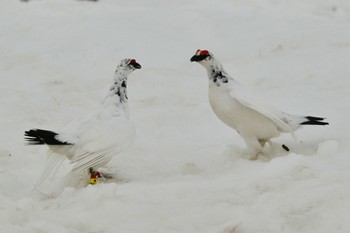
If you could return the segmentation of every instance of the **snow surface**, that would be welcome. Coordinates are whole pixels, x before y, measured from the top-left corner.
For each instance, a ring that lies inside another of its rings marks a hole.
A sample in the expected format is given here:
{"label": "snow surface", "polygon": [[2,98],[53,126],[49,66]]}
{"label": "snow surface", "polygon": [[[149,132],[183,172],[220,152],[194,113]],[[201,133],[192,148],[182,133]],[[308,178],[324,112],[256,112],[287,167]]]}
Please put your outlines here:
{"label": "snow surface", "polygon": [[[28,1],[2,0],[0,11],[0,101],[1,105],[0,184],[0,232],[33,233],[49,232],[90,233],[128,232],[147,233],[204,232],[225,233],[274,233],[287,232],[309,233],[350,232],[350,160],[349,156],[350,72],[350,2],[346,0],[186,0],[171,1],[149,0],[102,0],[98,2],[66,0]],[[80,189],[67,188],[56,197],[45,197],[33,192],[32,188],[44,167],[47,151],[44,146],[24,146],[23,131],[35,127],[58,130],[73,119],[83,115],[100,103],[112,82],[114,69],[120,60],[127,57],[137,59],[144,68],[131,75],[128,86],[131,118],[137,129],[136,141],[130,149],[115,157],[110,163],[118,175],[120,182],[101,184]],[[289,113],[325,116],[330,123],[327,127],[305,127],[296,134],[303,142],[294,142],[290,135],[275,139],[271,152],[255,161],[247,160],[244,142],[238,135],[219,121],[210,108],[207,96],[207,77],[202,67],[188,61],[197,49],[208,49],[223,63],[227,71],[242,84],[259,90],[272,104]],[[291,148],[291,153],[283,152],[279,147],[284,143]]]}

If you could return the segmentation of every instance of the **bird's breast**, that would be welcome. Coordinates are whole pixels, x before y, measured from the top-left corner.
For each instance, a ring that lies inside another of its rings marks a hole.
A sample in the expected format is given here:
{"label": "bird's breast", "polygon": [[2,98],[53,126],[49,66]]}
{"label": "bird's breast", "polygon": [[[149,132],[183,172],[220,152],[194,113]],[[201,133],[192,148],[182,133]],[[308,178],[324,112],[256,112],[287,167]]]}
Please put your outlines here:
{"label": "bird's breast", "polygon": [[235,114],[240,107],[240,103],[234,99],[233,99],[229,96],[229,92],[223,88],[217,87],[213,87],[209,89],[209,101],[212,108],[214,112],[221,121],[227,125],[236,129],[237,119],[236,114]]}

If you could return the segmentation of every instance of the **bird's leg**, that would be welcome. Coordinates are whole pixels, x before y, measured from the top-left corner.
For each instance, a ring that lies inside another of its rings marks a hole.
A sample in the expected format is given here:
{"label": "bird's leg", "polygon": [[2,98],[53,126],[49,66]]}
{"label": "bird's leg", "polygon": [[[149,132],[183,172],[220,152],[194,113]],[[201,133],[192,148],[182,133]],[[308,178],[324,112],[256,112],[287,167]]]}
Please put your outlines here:
{"label": "bird's leg", "polygon": [[99,170],[100,174],[101,174],[103,179],[106,180],[107,180],[115,178],[115,170],[111,168],[104,166],[106,167],[101,167]]}
{"label": "bird's leg", "polygon": [[98,179],[103,177],[101,173],[99,171],[95,170],[91,167],[89,169],[90,177],[89,182],[92,186],[93,185],[97,184]]}
{"label": "bird's leg", "polygon": [[89,183],[93,185],[98,183],[98,180],[101,179],[106,180],[114,178],[112,174],[112,173],[98,171],[93,169],[94,168],[89,168],[89,170],[90,178]]}
{"label": "bird's leg", "polygon": [[252,153],[252,156],[248,159],[253,160],[257,160],[260,155],[263,155],[263,152],[261,151],[257,152]]}
{"label": "bird's leg", "polygon": [[[251,156],[250,160],[255,160],[259,157],[257,156],[263,155],[262,148],[263,150],[261,143],[257,138],[247,137],[243,137],[247,145],[250,152]],[[264,143],[265,144],[267,140],[265,140]]]}
{"label": "bird's leg", "polygon": [[266,143],[266,142],[270,141],[266,139],[258,139],[259,144],[260,142],[261,147],[264,147]]}
{"label": "bird's leg", "polygon": [[110,179],[114,178],[112,174],[111,173],[101,172],[99,173],[103,176],[101,177],[105,179]]}
{"label": "bird's leg", "polygon": [[270,150],[272,150],[272,141],[269,139],[258,139],[259,142],[262,148],[264,148],[266,145],[267,143],[269,147],[267,148]]}
{"label": "bird's leg", "polygon": [[272,141],[271,140],[267,140],[267,142],[271,148],[272,145]]}

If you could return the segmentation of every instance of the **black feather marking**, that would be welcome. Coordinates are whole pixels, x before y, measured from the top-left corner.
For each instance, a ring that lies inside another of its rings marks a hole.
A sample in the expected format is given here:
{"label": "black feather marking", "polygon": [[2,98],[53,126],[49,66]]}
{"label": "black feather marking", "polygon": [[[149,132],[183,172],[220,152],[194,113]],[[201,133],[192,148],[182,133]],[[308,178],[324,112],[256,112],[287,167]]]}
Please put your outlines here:
{"label": "black feather marking", "polygon": [[284,144],[282,144],[282,148],[286,151],[288,152],[290,149]]}
{"label": "black feather marking", "polygon": [[322,121],[323,120],[327,118],[319,117],[307,116],[306,118],[310,120]]}
{"label": "black feather marking", "polygon": [[308,119],[300,124],[303,125],[329,125],[329,123],[328,122],[324,122],[324,121],[326,118],[319,117],[307,116],[304,118]]}
{"label": "black feather marking", "polygon": [[25,131],[25,139],[28,143],[30,145],[39,145],[43,144],[52,145],[73,145],[70,143],[58,140],[56,137],[58,134],[52,131],[45,130],[39,129],[32,129],[28,131]]}
{"label": "black feather marking", "polygon": [[115,89],[115,94],[119,96],[120,98],[121,94],[119,89],[117,89],[116,91]]}
{"label": "black feather marking", "polygon": [[213,69],[211,72],[211,78],[215,84],[216,82],[217,84],[218,79],[219,80],[223,83],[227,83],[228,81],[228,79],[225,74],[224,75],[222,71],[220,71]]}

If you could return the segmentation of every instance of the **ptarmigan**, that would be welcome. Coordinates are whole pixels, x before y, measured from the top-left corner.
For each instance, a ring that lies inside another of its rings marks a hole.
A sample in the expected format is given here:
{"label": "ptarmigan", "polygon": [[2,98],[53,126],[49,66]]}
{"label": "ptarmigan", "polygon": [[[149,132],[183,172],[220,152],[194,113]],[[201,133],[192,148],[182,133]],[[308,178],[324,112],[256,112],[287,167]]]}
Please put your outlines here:
{"label": "ptarmigan", "polygon": [[54,174],[64,160],[68,159],[74,165],[70,173],[70,178],[76,180],[69,185],[75,185],[74,182],[81,182],[81,179],[87,180],[88,175],[96,176],[97,169],[107,164],[111,158],[131,145],[135,137],[135,131],[134,126],[129,119],[127,87],[127,80],[130,73],[137,69],[141,69],[141,65],[134,59],[123,59],[117,67],[115,72],[114,81],[107,96],[97,110],[86,116],[70,123],[60,132],[38,129],[32,129],[25,132],[25,138],[29,145],[39,145],[44,144],[48,145],[50,153],[46,167],[38,182],[36,187],[40,185],[47,177],[54,176]]}
{"label": "ptarmigan", "polygon": [[[303,125],[328,125],[328,123],[323,121],[326,118],[318,117],[292,115],[281,111],[269,105],[262,99],[254,97],[255,93],[249,92],[230,76],[224,69],[222,64],[216,60],[212,53],[206,50],[197,50],[196,54],[191,58],[191,62],[198,62],[206,69],[209,80],[209,99],[212,109],[220,120],[227,125],[237,131],[244,140],[248,147],[253,159],[256,159],[258,155],[262,153],[263,148],[267,141],[270,143],[270,139],[278,136],[282,133],[292,133]],[[282,146],[287,150],[290,150],[284,145]]]}

